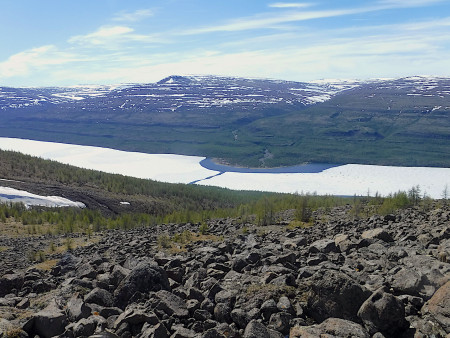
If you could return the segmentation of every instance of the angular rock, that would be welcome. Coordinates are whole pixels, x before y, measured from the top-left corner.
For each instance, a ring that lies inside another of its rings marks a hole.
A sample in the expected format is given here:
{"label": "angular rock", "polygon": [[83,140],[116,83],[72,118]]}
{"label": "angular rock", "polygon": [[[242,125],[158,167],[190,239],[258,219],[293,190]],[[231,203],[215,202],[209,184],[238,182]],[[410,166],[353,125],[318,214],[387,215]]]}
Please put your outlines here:
{"label": "angular rock", "polygon": [[169,337],[172,338],[194,338],[196,337],[196,333],[194,331],[184,327],[178,327],[174,333]]}
{"label": "angular rock", "polygon": [[336,246],[334,240],[328,239],[322,239],[314,242],[310,245],[309,250],[310,253],[323,253],[338,252],[339,250]]}
{"label": "angular rock", "polygon": [[76,296],[73,296],[68,302],[66,308],[66,312],[68,316],[68,319],[72,322],[76,322],[83,318],[87,318],[89,317],[91,313],[91,309],[84,303],[84,301]]}
{"label": "angular rock", "polygon": [[114,323],[114,328],[118,328],[125,324],[136,325],[146,323],[153,325],[160,323],[158,317],[152,312],[147,311],[142,309],[136,309],[130,308],[132,309],[128,309],[118,316]]}
{"label": "angular rock", "polygon": [[270,335],[268,330],[266,326],[256,320],[251,320],[248,324],[245,329],[244,333],[243,338],[270,338]]}
{"label": "angular rock", "polygon": [[6,295],[11,293],[12,290],[19,290],[22,286],[24,282],[24,277],[22,274],[18,273],[13,273],[15,274],[7,274],[0,278],[0,297],[2,297]]}
{"label": "angular rock", "polygon": [[181,318],[185,318],[189,317],[189,312],[186,305],[185,301],[179,297],[165,290],[161,290],[156,293],[156,297],[160,300],[156,308],[162,310],[170,316]]}
{"label": "angular rock", "polygon": [[116,287],[117,287],[122,280],[132,271],[119,265],[114,265],[113,269],[109,276],[110,282],[110,283]]}
{"label": "angular rock", "polygon": [[86,303],[92,303],[97,304],[101,306],[108,307],[112,307],[114,304],[114,300],[112,294],[106,290],[102,289],[101,289],[97,287],[87,294],[84,299]]}
{"label": "angular rock", "polygon": [[281,334],[286,335],[289,333],[290,327],[290,322],[293,318],[291,314],[283,312],[279,312],[271,315],[269,322],[269,327],[272,328],[277,331],[283,333]]}
{"label": "angular rock", "polygon": [[372,334],[379,332],[388,337],[397,337],[409,327],[409,325],[405,318],[404,306],[401,301],[391,294],[386,292],[388,288],[382,287],[373,293],[362,305],[358,312],[358,316],[362,321],[367,330]]}
{"label": "angular rock", "polygon": [[93,316],[90,316],[92,317],[82,319],[75,324],[73,328],[73,332],[76,337],[81,337],[79,336],[86,337],[91,336],[95,331],[97,324],[98,320]]}
{"label": "angular rock", "polygon": [[355,281],[342,272],[326,270],[327,271],[317,273],[311,277],[311,286],[312,292],[308,299],[308,312],[317,322],[321,322],[328,318],[340,318],[353,321],[358,321],[357,312],[365,300],[370,296],[370,292],[360,285]]}
{"label": "angular rock", "polygon": [[96,277],[97,273],[97,272],[94,268],[90,263],[85,263],[78,267],[76,271],[76,276],[81,279],[84,278],[92,279]]}
{"label": "angular rock", "polygon": [[431,320],[439,325],[447,334],[450,333],[450,281],[444,285],[436,291],[432,298],[423,306],[421,312]]}
{"label": "angular rock", "polygon": [[63,311],[59,310],[56,304],[52,303],[44,309],[35,314],[24,326],[24,330],[30,335],[38,335],[43,338],[47,338],[56,336],[61,334],[65,331],[65,327],[68,323],[66,314]]}
{"label": "angular rock", "polygon": [[160,323],[159,323],[155,325],[155,326],[147,328],[143,328],[143,330],[140,336],[142,338],[169,338],[170,334],[169,333],[164,325]]}
{"label": "angular rock", "polygon": [[230,314],[232,310],[230,306],[228,304],[224,303],[218,303],[214,308],[214,318],[219,322],[224,323],[231,323],[232,321],[230,315]]}
{"label": "angular rock", "polygon": [[346,320],[338,318],[328,318],[319,325],[305,326],[296,326],[291,328],[289,338],[305,338],[328,337],[341,337],[364,338],[369,338],[371,337],[365,329],[359,324]]}
{"label": "angular rock", "polygon": [[242,309],[235,309],[231,311],[230,315],[233,321],[239,328],[244,329],[250,321],[251,319],[247,311],[245,311]]}
{"label": "angular rock", "polygon": [[361,236],[364,239],[379,239],[386,242],[392,242],[393,240],[392,236],[385,230],[382,228],[375,228],[377,229],[368,230],[363,232]]}
{"label": "angular rock", "polygon": [[170,289],[168,278],[164,270],[155,263],[144,262],[137,265],[119,284],[114,294],[116,306],[123,309],[128,303],[130,298],[137,292],[146,293],[151,291],[168,290]]}

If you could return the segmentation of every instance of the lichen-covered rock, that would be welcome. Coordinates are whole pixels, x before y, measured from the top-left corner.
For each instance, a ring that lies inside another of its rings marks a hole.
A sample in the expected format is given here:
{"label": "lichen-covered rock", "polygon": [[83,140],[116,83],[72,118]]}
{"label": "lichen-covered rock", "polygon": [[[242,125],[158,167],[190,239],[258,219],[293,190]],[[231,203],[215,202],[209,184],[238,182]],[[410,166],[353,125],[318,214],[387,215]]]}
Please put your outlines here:
{"label": "lichen-covered rock", "polygon": [[308,299],[308,312],[317,322],[321,322],[328,318],[340,318],[354,321],[358,321],[357,313],[364,301],[370,296],[370,292],[354,280],[342,272],[326,270],[317,273],[311,277],[311,293]]}
{"label": "lichen-covered rock", "polygon": [[373,293],[362,305],[358,312],[359,317],[368,331],[372,334],[380,332],[387,337],[397,337],[409,327],[408,323],[405,318],[404,304],[401,301],[391,294],[386,292],[386,288],[382,287]]}
{"label": "lichen-covered rock", "polygon": [[364,338],[369,338],[371,337],[365,329],[359,324],[346,320],[338,318],[330,318],[325,320],[325,321],[318,325],[306,326],[296,326],[290,329],[290,338],[306,338],[329,337],[341,337]]}
{"label": "lichen-covered rock", "polygon": [[115,296],[115,302],[116,306],[123,308],[127,305],[131,297],[137,292],[146,293],[151,291],[170,290],[169,282],[165,271],[155,263],[145,262],[136,266],[119,284],[114,294]]}
{"label": "lichen-covered rock", "polygon": [[450,281],[438,289],[431,299],[424,305],[421,311],[428,319],[434,322],[438,325],[448,334],[450,333]]}

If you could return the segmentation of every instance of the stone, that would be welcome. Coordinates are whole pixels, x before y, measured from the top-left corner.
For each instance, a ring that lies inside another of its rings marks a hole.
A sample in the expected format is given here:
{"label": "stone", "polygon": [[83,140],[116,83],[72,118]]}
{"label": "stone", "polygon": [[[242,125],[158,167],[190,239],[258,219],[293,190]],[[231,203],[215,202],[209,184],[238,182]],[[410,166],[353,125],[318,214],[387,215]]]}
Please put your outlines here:
{"label": "stone", "polygon": [[91,313],[91,309],[84,303],[84,301],[76,296],[73,296],[68,302],[66,307],[66,311],[68,318],[71,322],[76,322],[83,318],[87,318],[89,317]]}
{"label": "stone", "polygon": [[365,300],[369,297],[371,293],[351,278],[342,272],[327,270],[325,271],[320,271],[311,277],[311,288],[312,292],[308,298],[308,312],[317,322],[321,322],[328,318],[340,318],[353,321],[358,321],[357,312]]}
{"label": "stone", "polygon": [[422,308],[421,312],[431,320],[439,325],[447,334],[450,333],[450,281],[444,285],[436,291],[432,298],[426,302]]}
{"label": "stone", "polygon": [[268,330],[266,326],[260,322],[256,320],[251,320],[246,327],[244,331],[243,338],[271,338]]}
{"label": "stone", "polygon": [[248,312],[243,310],[244,309],[237,308],[239,309],[233,309],[230,314],[231,318],[233,321],[239,328],[244,329],[250,321],[251,320],[249,315]]}
{"label": "stone", "polygon": [[143,330],[140,336],[142,338],[169,338],[170,335],[166,328],[163,324],[159,323],[152,327],[146,328],[143,327]]}
{"label": "stone", "polygon": [[397,337],[409,327],[409,325],[405,318],[404,304],[394,296],[387,292],[387,287],[382,287],[375,291],[362,305],[358,312],[358,316],[362,321],[366,329],[372,334],[380,332],[387,337]]}
{"label": "stone", "polygon": [[132,309],[128,309],[118,316],[114,323],[114,328],[120,328],[123,324],[136,325],[146,323],[153,325],[160,323],[158,317],[152,312],[147,311],[142,309],[130,308]]}
{"label": "stone", "polygon": [[293,318],[291,314],[283,312],[279,312],[271,315],[269,322],[269,328],[271,328],[277,331],[283,333],[281,334],[286,335],[289,333],[290,327],[290,322]]}
{"label": "stone", "polygon": [[392,242],[393,240],[392,236],[385,230],[382,228],[375,228],[377,229],[368,230],[364,231],[361,236],[364,239],[379,239],[386,242]]}
{"label": "stone", "polygon": [[297,338],[336,337],[368,338],[371,337],[365,329],[359,324],[346,320],[338,318],[328,318],[319,325],[305,326],[295,326],[291,328],[289,338]]}
{"label": "stone", "polygon": [[264,320],[269,320],[271,315],[279,311],[277,307],[277,303],[272,299],[270,299],[266,301],[261,305],[260,311]]}
{"label": "stone", "polygon": [[278,310],[283,312],[287,312],[292,314],[294,311],[292,307],[292,305],[288,297],[284,296],[281,296],[278,301],[277,306]]}
{"label": "stone", "polygon": [[116,287],[120,284],[120,282],[132,271],[119,265],[114,265],[112,272],[109,275],[109,282]]}
{"label": "stone", "polygon": [[156,293],[156,297],[160,300],[156,308],[162,310],[170,316],[181,318],[185,318],[189,317],[189,312],[186,305],[185,301],[179,297],[167,291],[161,290]]}
{"label": "stone", "polygon": [[22,286],[24,282],[24,276],[20,273],[16,273],[12,274],[7,274],[0,278],[0,297],[2,297],[12,292],[12,290],[19,290]]}
{"label": "stone", "polygon": [[242,272],[242,271],[248,264],[249,263],[245,260],[246,259],[242,257],[238,257],[234,259],[232,263],[232,269],[237,272]]}
{"label": "stone", "polygon": [[78,267],[76,271],[76,276],[80,279],[85,278],[92,279],[96,277],[97,273],[97,272],[94,268],[90,263],[85,263]]}
{"label": "stone", "polygon": [[19,309],[25,309],[29,307],[30,306],[30,302],[29,298],[23,298],[17,305],[16,303],[16,307]]}
{"label": "stone", "polygon": [[114,293],[116,306],[120,308],[125,308],[132,296],[137,292],[146,293],[151,291],[168,290],[170,289],[169,281],[164,270],[155,263],[144,262],[137,265],[119,284]]}
{"label": "stone", "polygon": [[52,303],[44,309],[35,314],[24,326],[24,330],[31,336],[38,335],[43,338],[53,337],[61,334],[65,331],[65,327],[68,323],[66,314],[57,307],[55,303]]}
{"label": "stone", "polygon": [[174,333],[169,337],[172,338],[194,338],[196,337],[196,333],[194,331],[184,327],[178,327]]}
{"label": "stone", "polygon": [[87,294],[84,299],[86,303],[92,303],[97,304],[101,306],[107,307],[111,307],[114,305],[114,301],[113,296],[111,293],[106,290],[97,287]]}
{"label": "stone", "polygon": [[338,252],[339,250],[336,246],[334,240],[328,239],[322,239],[314,242],[310,245],[309,250],[310,253],[323,253]]}
{"label": "stone", "polygon": [[219,322],[231,323],[232,321],[230,316],[231,308],[228,304],[224,303],[218,303],[214,308],[214,318]]}
{"label": "stone", "polygon": [[85,337],[91,336],[94,333],[97,326],[97,322],[96,317],[92,316],[91,317],[82,319],[75,324],[73,328],[73,332],[76,337],[84,336]]}

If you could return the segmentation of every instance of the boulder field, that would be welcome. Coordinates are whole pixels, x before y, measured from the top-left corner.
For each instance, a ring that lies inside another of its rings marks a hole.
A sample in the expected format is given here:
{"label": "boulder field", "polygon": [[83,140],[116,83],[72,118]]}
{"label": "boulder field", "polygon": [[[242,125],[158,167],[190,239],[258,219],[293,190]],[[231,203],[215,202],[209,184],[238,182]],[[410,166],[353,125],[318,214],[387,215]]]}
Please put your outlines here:
{"label": "boulder field", "polygon": [[[112,230],[104,232],[99,242],[61,254],[56,264],[46,271],[17,261],[19,269],[11,269],[11,262],[0,262],[5,266],[0,281],[0,337],[124,337],[189,338],[242,337],[246,338],[319,337],[449,337],[450,330],[450,207],[440,205],[425,211],[419,208],[410,208],[385,216],[376,215],[357,219],[350,212],[350,205],[315,213],[315,223],[309,227],[287,227],[288,219],[269,226],[244,225],[240,219],[222,219],[209,222],[208,235],[181,244],[173,240],[176,234],[199,231],[199,224],[174,224],[128,230]],[[167,243],[161,245],[162,235]]]}

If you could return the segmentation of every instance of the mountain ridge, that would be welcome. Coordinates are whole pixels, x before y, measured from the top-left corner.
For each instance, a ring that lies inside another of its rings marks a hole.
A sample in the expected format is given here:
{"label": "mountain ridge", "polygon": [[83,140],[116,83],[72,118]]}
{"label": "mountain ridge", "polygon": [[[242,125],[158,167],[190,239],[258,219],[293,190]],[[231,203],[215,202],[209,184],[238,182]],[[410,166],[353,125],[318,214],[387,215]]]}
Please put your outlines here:
{"label": "mountain ridge", "polygon": [[[3,123],[0,127],[0,136],[29,138],[39,140],[109,147],[117,149],[155,153],[172,153],[220,158],[230,163],[246,166],[274,166],[293,165],[306,162],[353,163],[418,166],[450,166],[445,154],[449,153],[450,126],[448,120],[450,108],[450,78],[417,76],[390,80],[380,79],[369,81],[318,81],[309,83],[279,80],[208,76],[185,76],[171,75],[155,83],[118,85],[33,88],[12,88],[0,87],[0,116]],[[273,154],[270,159],[264,158],[267,153]]]}

